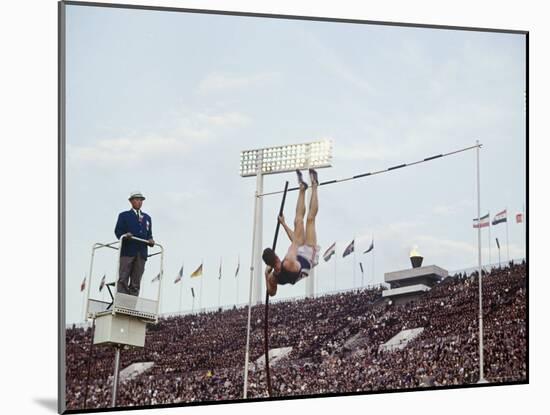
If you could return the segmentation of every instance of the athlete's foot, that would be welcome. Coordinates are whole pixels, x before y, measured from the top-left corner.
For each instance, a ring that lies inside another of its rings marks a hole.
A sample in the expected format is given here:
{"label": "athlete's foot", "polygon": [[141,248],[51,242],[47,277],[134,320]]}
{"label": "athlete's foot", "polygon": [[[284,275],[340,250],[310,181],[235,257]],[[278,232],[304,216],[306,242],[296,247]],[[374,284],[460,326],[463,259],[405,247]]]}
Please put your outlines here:
{"label": "athlete's foot", "polygon": [[317,172],[313,169],[309,169],[310,178],[312,186],[317,186],[319,185],[318,176]]}
{"label": "athlete's foot", "polygon": [[308,188],[308,187],[307,183],[303,180],[303,176],[301,171],[297,169],[296,171],[298,179],[298,182],[300,186],[300,188],[304,189],[304,190]]}

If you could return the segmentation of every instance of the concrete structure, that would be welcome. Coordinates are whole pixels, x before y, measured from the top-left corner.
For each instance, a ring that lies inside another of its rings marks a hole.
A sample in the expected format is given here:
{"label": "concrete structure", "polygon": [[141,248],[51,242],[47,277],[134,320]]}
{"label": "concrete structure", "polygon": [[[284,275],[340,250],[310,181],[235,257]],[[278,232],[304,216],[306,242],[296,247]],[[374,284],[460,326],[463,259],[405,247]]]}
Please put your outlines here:
{"label": "concrete structure", "polygon": [[393,351],[398,349],[401,350],[406,347],[408,343],[420,335],[424,330],[423,326],[419,328],[403,330],[389,340],[385,343],[379,346],[379,351]]}
{"label": "concrete structure", "polygon": [[[268,353],[270,365],[274,365],[280,360],[288,356],[291,352],[293,348],[291,347],[283,347],[279,348],[270,349]],[[263,368],[265,365],[265,358],[262,354],[255,362],[257,368]]]}
{"label": "concrete structure", "polygon": [[132,364],[124,369],[120,371],[120,381],[125,382],[133,379],[152,368],[154,366],[154,362],[140,362]]}
{"label": "concrete structure", "polygon": [[402,304],[407,302],[416,300],[421,295],[425,292],[430,290],[437,283],[448,276],[448,271],[436,265],[427,266],[390,272],[384,274],[384,281],[390,285],[390,289],[383,291],[383,297],[390,299],[396,304]]}

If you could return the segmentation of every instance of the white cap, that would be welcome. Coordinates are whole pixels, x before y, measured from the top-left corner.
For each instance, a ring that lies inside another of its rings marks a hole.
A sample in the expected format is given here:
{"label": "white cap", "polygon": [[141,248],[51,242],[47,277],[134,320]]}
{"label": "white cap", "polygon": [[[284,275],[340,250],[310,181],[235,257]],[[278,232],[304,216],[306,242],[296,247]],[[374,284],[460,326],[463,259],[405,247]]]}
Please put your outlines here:
{"label": "white cap", "polygon": [[145,200],[145,198],[142,194],[141,192],[137,191],[132,191],[130,195],[128,200],[130,200],[134,198],[138,198],[144,200]]}

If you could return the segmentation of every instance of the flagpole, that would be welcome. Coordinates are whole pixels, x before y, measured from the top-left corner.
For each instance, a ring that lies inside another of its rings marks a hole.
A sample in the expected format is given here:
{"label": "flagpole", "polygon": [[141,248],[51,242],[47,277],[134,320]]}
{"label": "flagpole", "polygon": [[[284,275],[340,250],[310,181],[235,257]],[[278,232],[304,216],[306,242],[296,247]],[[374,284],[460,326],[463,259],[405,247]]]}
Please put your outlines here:
{"label": "flagpole", "polygon": [[488,236],[488,240],[489,254],[488,252],[489,260],[488,262],[490,270],[492,262],[491,249],[492,246],[491,241],[491,225],[492,227],[491,220],[491,216],[489,211],[489,217]]}
{"label": "flagpole", "polygon": [[336,292],[337,288],[337,256],[338,256],[336,252],[336,246],[335,244],[335,249],[334,256],[335,260],[334,271],[334,289]]}
{"label": "flagpole", "polygon": [[183,278],[181,278],[180,281],[178,281],[180,284],[180,291],[179,308],[179,312],[181,312],[183,311],[182,306],[182,298],[183,282]]}
{"label": "flagpole", "polygon": [[501,255],[499,243],[497,247],[498,249],[499,265],[499,269],[501,269]]}
{"label": "flagpole", "polygon": [[[239,285],[238,272],[236,272],[235,278],[236,280],[236,300],[235,305],[239,304],[238,303],[239,293]],[[238,258],[238,266],[237,271],[239,271],[240,271],[240,255]]]}
{"label": "flagpole", "polygon": [[372,255],[371,263],[372,269],[372,284],[374,287],[375,283],[375,252],[373,248]]}
{"label": "flagpole", "polygon": [[[203,288],[204,270],[205,269],[201,269],[201,274],[200,276],[201,280],[200,285],[199,304],[199,313],[202,309],[202,302]],[[203,264],[203,260],[201,260],[201,267]]]}
{"label": "flagpole", "polygon": [[219,276],[218,281],[219,279],[218,286],[218,309],[220,308],[221,304],[221,269],[222,261],[220,258],[220,269]]}
{"label": "flagpole", "polygon": [[508,264],[510,263],[509,248],[509,235],[508,214],[508,210],[506,207],[506,234],[507,242],[506,240],[507,254],[507,258]]}
{"label": "flagpole", "polygon": [[477,203],[478,233],[478,269],[479,313],[479,379],[478,383],[486,383],[484,376],[483,331],[483,319],[482,296],[482,275],[481,242],[481,224],[480,219],[481,215],[480,202],[480,169],[479,146],[479,141],[476,139],[476,159],[477,191]]}
{"label": "flagpole", "polygon": [[84,315],[84,305],[86,297],[85,294],[85,290],[82,290],[81,310],[80,316],[81,315],[83,318],[84,323],[86,320],[85,316]]}
{"label": "flagpole", "polygon": [[355,250],[356,252],[355,245],[355,235],[353,235],[353,288],[355,291],[355,268],[357,265],[355,262]]}

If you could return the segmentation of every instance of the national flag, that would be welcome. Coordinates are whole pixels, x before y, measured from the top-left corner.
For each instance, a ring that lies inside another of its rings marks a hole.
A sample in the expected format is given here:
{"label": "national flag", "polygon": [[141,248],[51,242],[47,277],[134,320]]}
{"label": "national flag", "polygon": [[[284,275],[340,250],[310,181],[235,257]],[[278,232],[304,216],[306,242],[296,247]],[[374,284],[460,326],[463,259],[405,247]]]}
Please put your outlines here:
{"label": "national flag", "polygon": [[351,241],[351,242],[346,248],[343,253],[343,257],[345,257],[353,252],[354,252],[354,240]]}
{"label": "national flag", "polygon": [[222,259],[220,258],[219,274],[218,280],[219,279],[223,278],[222,277]]}
{"label": "national flag", "polygon": [[374,248],[374,240],[372,240],[371,243],[370,247],[363,253],[365,254],[371,252]]}
{"label": "national flag", "polygon": [[99,288],[100,293],[105,285],[106,275],[104,275],[101,280],[100,283]]}
{"label": "national flag", "polygon": [[496,238],[496,240],[497,248],[500,249],[500,246],[498,238]]}
{"label": "national flag", "polygon": [[198,277],[202,276],[203,272],[203,265],[201,262],[201,265],[189,276],[192,278]]}
{"label": "national flag", "polygon": [[495,225],[500,223],[507,222],[507,213],[506,209],[496,214],[494,218],[493,217],[492,225]]}
{"label": "national flag", "polygon": [[150,281],[153,283],[157,281],[160,281],[161,274],[160,273]]}
{"label": "national flag", "polygon": [[80,289],[81,292],[84,291],[84,290],[86,286],[86,278],[85,276],[81,284]]}
{"label": "national flag", "polygon": [[195,295],[193,287],[191,287],[191,293],[193,298],[195,298]]}
{"label": "national flag", "polygon": [[479,223],[477,218],[475,218],[473,220],[473,228],[479,228],[488,227],[490,224],[490,219],[489,221],[490,216],[489,213],[479,219],[479,221]]}
{"label": "national flag", "polygon": [[240,256],[238,259],[238,263],[235,273],[235,279],[238,276],[240,268]]}
{"label": "national flag", "polygon": [[182,267],[181,267],[175,280],[174,281],[175,284],[181,281],[183,276],[183,264]]}
{"label": "national flag", "polygon": [[336,242],[334,242],[325,252],[323,255],[323,258],[325,262],[328,262],[330,259],[335,253],[335,248]]}
{"label": "national flag", "polygon": [[360,266],[361,273],[364,273],[363,267],[361,262],[359,262],[359,266]]}
{"label": "national flag", "polygon": [[521,213],[517,213],[516,216],[516,223],[522,223],[523,221],[523,214]]}

